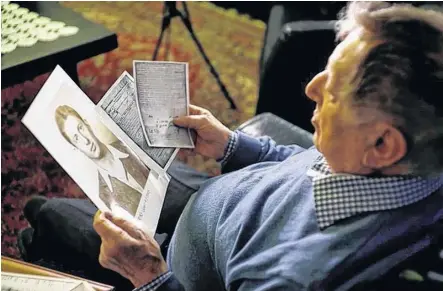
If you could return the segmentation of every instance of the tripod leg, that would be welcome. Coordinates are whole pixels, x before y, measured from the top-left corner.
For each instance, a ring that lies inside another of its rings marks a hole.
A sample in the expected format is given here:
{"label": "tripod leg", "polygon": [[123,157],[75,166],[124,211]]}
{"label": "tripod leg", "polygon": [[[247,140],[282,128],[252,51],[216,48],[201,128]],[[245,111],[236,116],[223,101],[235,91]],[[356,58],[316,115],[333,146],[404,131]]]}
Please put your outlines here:
{"label": "tripod leg", "polygon": [[160,46],[162,42],[163,36],[165,31],[170,25],[171,20],[171,16],[167,9],[167,8],[165,5],[163,12],[163,16],[160,34],[155,47],[152,59],[153,60],[155,61],[157,58]]}
{"label": "tripod leg", "polygon": [[165,50],[163,59],[166,61],[170,60],[169,59],[169,55],[171,47],[171,40],[172,28],[170,25],[167,31],[165,42]]}
{"label": "tripod leg", "polygon": [[236,110],[237,108],[232,98],[228,92],[225,86],[221,80],[218,73],[213,66],[206,54],[203,48],[194,31],[191,23],[189,19],[189,15],[186,4],[187,3],[183,2],[183,6],[185,11],[185,17],[184,15],[180,13],[179,15],[182,20],[184,24],[188,30],[191,37],[195,43],[198,49],[206,63],[209,67],[211,72],[215,78],[223,94],[230,104],[231,109],[232,109]]}

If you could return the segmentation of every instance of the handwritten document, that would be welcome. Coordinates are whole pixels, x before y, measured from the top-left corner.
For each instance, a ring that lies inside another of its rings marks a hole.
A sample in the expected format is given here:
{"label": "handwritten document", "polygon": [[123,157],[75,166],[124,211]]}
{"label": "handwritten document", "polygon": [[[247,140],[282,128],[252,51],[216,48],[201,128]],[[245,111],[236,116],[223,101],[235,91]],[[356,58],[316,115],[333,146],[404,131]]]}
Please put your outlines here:
{"label": "handwritten document", "polygon": [[189,93],[188,82],[188,63],[168,62],[140,61],[134,61],[134,73],[136,85],[136,93],[137,103],[143,126],[145,136],[149,145],[153,147],[167,147],[194,148],[194,144],[189,129],[179,128],[172,123],[173,118],[188,114]]}
{"label": "handwritten document", "polygon": [[70,279],[48,277],[46,276],[29,275],[5,272],[2,272],[1,277],[1,291],[49,291],[47,290],[55,291],[92,291],[94,290],[87,282],[78,280]]}
{"label": "handwritten document", "polygon": [[127,135],[151,158],[162,168],[165,168],[175,156],[174,152],[176,148],[170,147],[150,147],[146,141],[144,134],[140,116],[137,109],[134,79],[125,71],[107,92],[98,104],[107,114],[123,131]]}

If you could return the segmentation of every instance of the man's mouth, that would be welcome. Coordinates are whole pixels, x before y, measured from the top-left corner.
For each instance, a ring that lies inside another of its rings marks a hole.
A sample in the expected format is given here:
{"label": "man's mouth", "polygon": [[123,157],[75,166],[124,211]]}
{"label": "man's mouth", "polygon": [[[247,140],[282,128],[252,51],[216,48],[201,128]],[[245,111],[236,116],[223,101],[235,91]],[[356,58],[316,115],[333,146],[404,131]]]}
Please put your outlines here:
{"label": "man's mouth", "polygon": [[317,108],[315,111],[314,109],[313,115],[311,119],[311,123],[315,128],[315,126],[317,123],[318,117],[318,113]]}

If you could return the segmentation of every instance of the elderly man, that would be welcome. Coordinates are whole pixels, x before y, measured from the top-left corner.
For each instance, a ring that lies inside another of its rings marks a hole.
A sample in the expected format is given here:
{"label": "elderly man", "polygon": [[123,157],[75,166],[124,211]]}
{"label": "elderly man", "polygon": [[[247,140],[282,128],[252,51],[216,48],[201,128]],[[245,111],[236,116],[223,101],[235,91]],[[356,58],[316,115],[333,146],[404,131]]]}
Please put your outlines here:
{"label": "elderly man", "polygon": [[[207,110],[191,106],[191,115],[174,120],[177,125],[195,129],[197,133],[196,152],[222,161],[225,166],[236,171],[206,181],[189,200],[178,222],[168,250],[167,263],[163,258],[156,242],[144,234],[137,224],[108,213],[96,213],[93,226],[102,240],[99,258],[100,264],[128,278],[138,290],[306,290],[312,288],[313,283],[326,278],[330,271],[346,260],[352,263],[357,252],[376,236],[378,245],[392,240],[394,228],[405,233],[427,215],[441,216],[443,174],[443,101],[443,15],[407,6],[360,2],[351,4],[339,27],[340,43],[330,57],[325,70],[316,75],[306,88],[306,95],[317,104],[312,120],[315,130],[313,147],[307,150],[297,146],[279,146],[267,137],[256,139],[239,132],[232,132],[213,117]],[[414,215],[415,223],[403,223]]]}

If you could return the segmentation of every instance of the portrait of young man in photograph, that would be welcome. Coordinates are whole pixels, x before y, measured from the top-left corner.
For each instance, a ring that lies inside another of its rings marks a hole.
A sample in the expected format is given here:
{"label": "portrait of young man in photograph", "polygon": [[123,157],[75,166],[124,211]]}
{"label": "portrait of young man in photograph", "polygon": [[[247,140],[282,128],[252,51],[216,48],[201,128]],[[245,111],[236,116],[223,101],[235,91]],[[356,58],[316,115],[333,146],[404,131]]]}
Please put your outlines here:
{"label": "portrait of young man in photograph", "polygon": [[98,173],[99,183],[99,197],[111,210],[111,204],[116,203],[132,215],[135,216],[150,170],[141,163],[120,140],[116,139],[110,144],[106,144],[99,140],[86,120],[74,109],[67,105],[61,105],[56,108],[55,113],[55,120],[59,131],[66,141],[70,143],[75,149],[81,152],[96,165]]}

